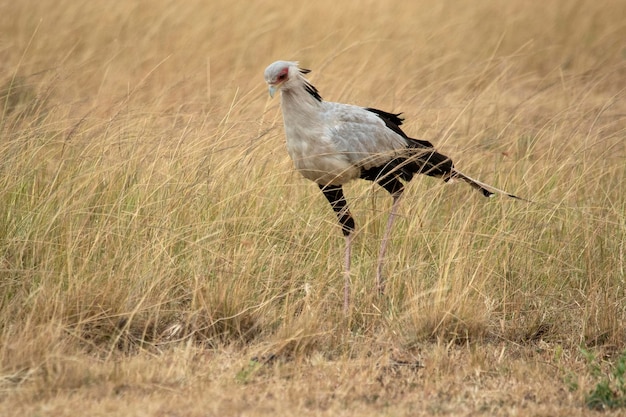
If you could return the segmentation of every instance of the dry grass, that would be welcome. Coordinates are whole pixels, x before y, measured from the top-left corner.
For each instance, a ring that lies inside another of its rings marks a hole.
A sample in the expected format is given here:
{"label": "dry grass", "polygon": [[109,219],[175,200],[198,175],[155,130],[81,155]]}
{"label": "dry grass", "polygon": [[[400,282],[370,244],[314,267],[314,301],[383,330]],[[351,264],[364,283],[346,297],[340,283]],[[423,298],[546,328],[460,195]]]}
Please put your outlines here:
{"label": "dry grass", "polygon": [[[162,416],[251,415],[587,415],[585,396],[598,380],[581,348],[592,353],[608,376],[617,354],[625,350],[626,132],[626,4],[621,1],[481,1],[464,4],[424,0],[393,5],[383,2],[248,3],[227,1],[60,2],[23,0],[1,6],[0,91],[0,415],[147,415]],[[285,150],[278,101],[268,99],[261,72],[274,59],[296,59],[314,70],[312,79],[325,98],[405,112],[407,132],[433,141],[467,173],[538,202],[529,204],[499,199],[486,201],[461,184],[446,185],[429,178],[415,179],[409,186],[387,261],[389,285],[385,298],[374,296],[374,261],[391,199],[373,185],[357,182],[346,189],[359,227],[354,253],[353,306],[348,318],[341,312],[341,235],[332,213],[316,187],[294,173]]]}

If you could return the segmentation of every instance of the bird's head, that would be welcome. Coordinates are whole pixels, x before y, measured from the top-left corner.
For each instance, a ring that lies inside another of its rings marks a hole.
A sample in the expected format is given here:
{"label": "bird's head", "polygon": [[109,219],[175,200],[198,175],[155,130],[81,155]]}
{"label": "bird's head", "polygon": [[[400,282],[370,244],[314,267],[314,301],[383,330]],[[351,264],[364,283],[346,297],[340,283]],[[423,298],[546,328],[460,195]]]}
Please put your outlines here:
{"label": "bird's head", "polygon": [[270,97],[273,97],[277,90],[287,90],[298,85],[308,84],[302,75],[310,72],[310,70],[299,68],[298,63],[291,61],[276,61],[267,67],[264,74],[265,81],[268,84]]}

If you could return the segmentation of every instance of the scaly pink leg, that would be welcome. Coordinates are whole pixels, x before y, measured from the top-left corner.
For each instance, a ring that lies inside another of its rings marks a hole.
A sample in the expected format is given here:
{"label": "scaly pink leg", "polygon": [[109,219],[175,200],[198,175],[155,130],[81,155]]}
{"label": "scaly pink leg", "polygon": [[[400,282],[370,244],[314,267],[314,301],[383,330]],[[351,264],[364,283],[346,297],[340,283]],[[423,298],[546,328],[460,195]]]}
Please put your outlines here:
{"label": "scaly pink leg", "polygon": [[350,297],[350,275],[351,253],[351,244],[352,238],[351,234],[345,235],[345,244],[344,267],[344,313],[347,317],[349,311]]}
{"label": "scaly pink leg", "polygon": [[400,196],[394,197],[394,199],[391,210],[384,232],[381,244],[377,263],[377,267],[376,284],[379,294],[383,294],[385,289],[385,281],[382,274],[384,260],[389,238],[399,204]]}

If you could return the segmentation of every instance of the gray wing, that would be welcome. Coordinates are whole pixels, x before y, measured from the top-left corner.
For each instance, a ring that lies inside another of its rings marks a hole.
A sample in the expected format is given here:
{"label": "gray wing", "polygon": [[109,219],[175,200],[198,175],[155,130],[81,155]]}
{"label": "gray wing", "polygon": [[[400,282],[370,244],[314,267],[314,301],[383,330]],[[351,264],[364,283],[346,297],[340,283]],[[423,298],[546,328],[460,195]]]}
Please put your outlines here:
{"label": "gray wing", "polygon": [[384,121],[376,114],[361,107],[330,102],[325,102],[326,108],[323,115],[325,123],[324,134],[334,145],[338,151],[344,153],[351,164],[367,169],[383,165],[390,160],[405,153],[408,145],[406,139],[387,127]]}

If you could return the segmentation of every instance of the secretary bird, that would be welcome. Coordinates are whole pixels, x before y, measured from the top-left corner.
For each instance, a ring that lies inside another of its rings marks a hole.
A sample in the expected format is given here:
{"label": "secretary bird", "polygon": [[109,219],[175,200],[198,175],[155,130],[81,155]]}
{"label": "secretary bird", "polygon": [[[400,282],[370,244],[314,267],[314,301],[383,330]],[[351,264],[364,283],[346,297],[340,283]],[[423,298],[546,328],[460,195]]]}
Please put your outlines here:
{"label": "secretary bird", "polygon": [[343,184],[359,178],[375,182],[391,194],[393,201],[392,207],[383,235],[377,261],[376,285],[379,292],[384,293],[383,264],[390,233],[404,188],[402,180],[409,182],[416,173],[441,178],[446,182],[452,179],[461,179],[488,198],[499,193],[515,199],[519,197],[473,179],[457,170],[450,158],[436,151],[430,142],[408,137],[400,127],[403,122],[400,114],[388,113],[377,109],[324,101],[315,87],[303,76],[311,71],[300,67],[297,62],[277,61],[267,67],[264,76],[271,98],[279,89],[288,152],[297,170],[306,178],[317,183],[336,214],[345,238],[344,275],[344,313],[349,309],[350,285],[350,268],[352,235],[355,230],[355,222],[349,210],[342,188]]}

